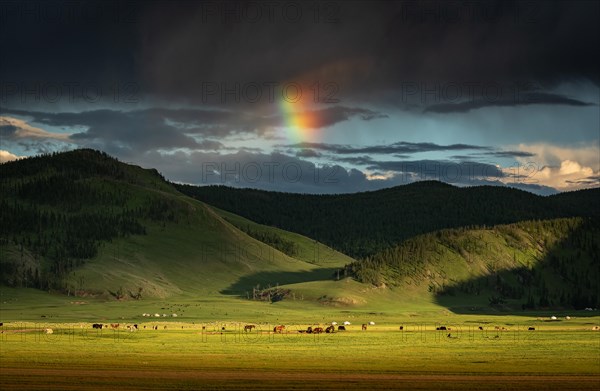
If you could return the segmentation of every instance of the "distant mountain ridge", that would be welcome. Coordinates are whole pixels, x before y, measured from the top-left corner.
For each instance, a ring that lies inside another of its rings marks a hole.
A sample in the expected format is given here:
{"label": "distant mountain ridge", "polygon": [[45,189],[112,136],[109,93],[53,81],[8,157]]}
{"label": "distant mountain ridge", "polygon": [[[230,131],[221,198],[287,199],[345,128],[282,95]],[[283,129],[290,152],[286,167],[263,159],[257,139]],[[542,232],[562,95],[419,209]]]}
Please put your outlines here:
{"label": "distant mountain ridge", "polygon": [[600,188],[584,190],[544,197],[513,188],[488,186],[468,187],[462,188],[439,182],[426,181],[370,192],[336,195],[316,195],[281,193],[250,189],[240,189],[221,186],[205,186],[173,185],[181,192],[202,201],[259,223],[302,234],[320,241],[344,253],[356,258],[372,255],[414,236],[442,229],[475,226],[490,226],[529,220],[568,217],[600,217]]}

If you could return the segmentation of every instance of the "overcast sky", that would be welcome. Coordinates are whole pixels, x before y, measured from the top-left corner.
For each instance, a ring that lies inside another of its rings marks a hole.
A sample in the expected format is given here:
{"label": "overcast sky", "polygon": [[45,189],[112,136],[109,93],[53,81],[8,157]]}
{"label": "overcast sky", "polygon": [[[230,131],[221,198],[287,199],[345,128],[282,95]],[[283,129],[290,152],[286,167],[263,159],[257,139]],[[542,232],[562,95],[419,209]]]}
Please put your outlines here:
{"label": "overcast sky", "polygon": [[416,1],[234,2],[197,2],[185,1],[103,2],[69,0],[60,2],[0,2],[0,162],[37,154],[85,147],[103,150],[123,161],[157,169],[172,181],[196,184],[223,184],[293,192],[332,193],[371,190],[428,179],[440,180],[459,185],[509,185],[541,194],[600,186],[600,84],[599,69],[600,6],[598,2]]}

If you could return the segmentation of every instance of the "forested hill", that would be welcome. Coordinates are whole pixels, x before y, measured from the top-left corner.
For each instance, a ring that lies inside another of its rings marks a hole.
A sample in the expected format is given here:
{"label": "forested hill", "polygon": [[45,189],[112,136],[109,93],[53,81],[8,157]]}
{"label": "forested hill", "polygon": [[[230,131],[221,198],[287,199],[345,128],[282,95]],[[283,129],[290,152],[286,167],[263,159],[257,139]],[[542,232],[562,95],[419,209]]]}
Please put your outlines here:
{"label": "forested hill", "polygon": [[600,304],[600,221],[595,218],[570,218],[539,221],[530,221],[482,229],[448,229],[418,236],[407,240],[400,245],[386,250],[348,266],[347,271],[361,282],[379,285],[408,287],[434,293],[442,304],[458,302],[451,297],[462,295],[462,305],[477,297],[487,305],[517,308],[542,308],[557,307],[583,309],[588,307],[595,308]]}
{"label": "forested hill", "polygon": [[[156,171],[121,162],[101,152],[84,149],[46,155],[0,164],[0,286],[35,288],[85,296],[113,297],[118,300],[163,297],[182,294],[215,294],[219,292],[244,295],[256,288],[303,282],[307,279],[333,279],[333,272],[354,260],[306,237],[254,223],[233,214],[218,210],[180,193]],[[323,263],[319,254],[328,254]]]}
{"label": "forested hill", "polygon": [[174,185],[179,191],[205,202],[262,224],[274,226],[311,237],[355,258],[371,255],[397,244],[408,238],[421,234],[447,228],[504,224],[527,220],[580,216],[600,217],[600,207],[595,200],[600,199],[600,189],[585,190],[545,197],[512,188],[489,186],[460,188],[439,182],[427,181],[370,192],[338,195],[313,195],[282,193],[248,189],[238,189],[221,186],[204,186]]}
{"label": "forested hill", "polygon": [[[29,266],[28,285],[44,289],[60,284],[70,271],[81,265],[82,261],[95,256],[101,243],[133,235],[142,235],[146,233],[144,222],[152,221],[164,223],[176,221],[182,206],[162,194],[180,194],[155,170],[124,164],[104,153],[86,149],[46,155],[0,164],[0,248],[5,249],[7,245],[19,249],[21,258],[26,259],[25,254],[33,254],[35,258]],[[0,282],[7,282],[15,274],[11,263],[3,263],[0,273]]]}

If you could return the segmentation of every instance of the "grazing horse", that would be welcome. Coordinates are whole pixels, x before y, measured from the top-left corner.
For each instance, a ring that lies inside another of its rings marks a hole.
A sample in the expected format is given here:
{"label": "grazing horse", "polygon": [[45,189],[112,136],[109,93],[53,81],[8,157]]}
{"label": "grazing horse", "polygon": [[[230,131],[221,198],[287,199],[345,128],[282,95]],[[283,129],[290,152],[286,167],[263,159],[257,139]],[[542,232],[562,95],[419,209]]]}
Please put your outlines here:
{"label": "grazing horse", "polygon": [[313,329],[313,332],[314,334],[318,334],[323,332],[323,328],[319,327],[317,327]]}
{"label": "grazing horse", "polygon": [[256,326],[254,325],[246,325],[244,326],[244,330],[245,332],[252,331]]}
{"label": "grazing horse", "polygon": [[338,331],[346,331],[346,330],[345,326],[341,325],[339,326],[338,327]]}
{"label": "grazing horse", "polygon": [[114,329],[118,329],[120,325],[119,323],[115,324],[112,324],[111,322],[111,328]]}
{"label": "grazing horse", "polygon": [[333,325],[330,326],[325,329],[326,334],[327,333],[333,333],[335,330],[335,326]]}
{"label": "grazing horse", "polygon": [[362,330],[365,331],[367,330],[367,325],[366,324],[362,324]]}
{"label": "grazing horse", "polygon": [[285,330],[285,326],[283,325],[277,325],[279,326],[275,326],[273,330],[274,333],[281,333]]}

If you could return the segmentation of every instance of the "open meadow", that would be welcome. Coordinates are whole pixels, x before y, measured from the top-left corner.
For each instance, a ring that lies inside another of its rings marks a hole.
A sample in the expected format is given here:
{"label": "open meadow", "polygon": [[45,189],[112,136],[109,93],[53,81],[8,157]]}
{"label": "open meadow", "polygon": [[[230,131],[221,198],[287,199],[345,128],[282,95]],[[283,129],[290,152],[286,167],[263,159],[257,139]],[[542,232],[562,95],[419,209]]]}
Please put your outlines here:
{"label": "open meadow", "polygon": [[[596,389],[600,383],[600,344],[599,317],[588,311],[555,314],[556,320],[543,313],[528,313],[523,316],[492,314],[457,315],[433,304],[411,305],[396,308],[382,307],[376,311],[342,308],[329,308],[308,303],[303,306],[282,303],[270,304],[230,298],[168,302],[131,302],[123,303],[67,302],[63,296],[55,296],[56,304],[35,309],[36,292],[23,296],[4,288],[0,349],[0,389],[127,389],[372,389],[517,390],[548,389],[577,390]],[[327,326],[332,322],[350,322],[345,331],[317,334],[299,333],[309,327]],[[273,327],[282,324],[287,326],[282,333],[273,333]],[[257,326],[249,331],[243,331],[248,323]],[[91,328],[97,322],[104,324],[102,329]],[[127,327],[135,324],[138,331],[130,332]]]}

